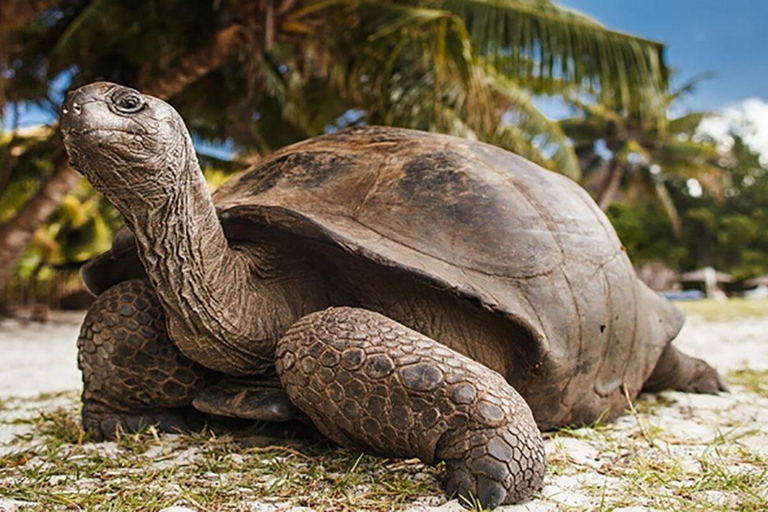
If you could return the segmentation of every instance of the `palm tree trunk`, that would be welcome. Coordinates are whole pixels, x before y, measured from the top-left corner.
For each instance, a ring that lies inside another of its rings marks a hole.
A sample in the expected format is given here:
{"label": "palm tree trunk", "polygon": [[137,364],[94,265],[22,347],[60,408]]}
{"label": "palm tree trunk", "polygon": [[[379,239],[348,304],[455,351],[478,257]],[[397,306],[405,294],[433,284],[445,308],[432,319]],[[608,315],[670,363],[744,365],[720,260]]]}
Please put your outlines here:
{"label": "palm tree trunk", "polygon": [[[0,227],[0,297],[3,297],[13,271],[21,256],[31,241],[36,230],[48,220],[66,195],[80,181],[80,175],[69,166],[64,150],[60,148],[56,153],[53,172],[37,193],[20,208],[15,217]],[[182,91],[185,87],[214,69],[222,65],[233,52],[240,41],[243,29],[240,25],[234,24],[219,30],[213,35],[206,46],[190,54],[177,65],[141,88],[148,93],[166,99]],[[36,5],[46,3],[46,1],[31,2]]]}
{"label": "palm tree trunk", "polygon": [[143,92],[164,99],[170,98],[179,93],[187,86],[211,71],[219,67],[230,57],[237,45],[241,42],[244,30],[240,24],[233,24],[216,31],[206,45],[186,56],[180,63],[161,75],[154,78],[147,84],[139,84]]}
{"label": "palm tree trunk", "polygon": [[612,202],[619,188],[624,172],[624,166],[615,158],[610,160],[608,171],[605,178],[598,189],[596,200],[602,211],[606,211]]}
{"label": "palm tree trunk", "polygon": [[38,192],[21,207],[15,217],[0,227],[0,297],[7,286],[12,272],[21,256],[29,244],[36,230],[52,215],[71,188],[75,186],[81,178],[79,174],[70,167],[62,148],[54,159],[54,167],[53,172]]}

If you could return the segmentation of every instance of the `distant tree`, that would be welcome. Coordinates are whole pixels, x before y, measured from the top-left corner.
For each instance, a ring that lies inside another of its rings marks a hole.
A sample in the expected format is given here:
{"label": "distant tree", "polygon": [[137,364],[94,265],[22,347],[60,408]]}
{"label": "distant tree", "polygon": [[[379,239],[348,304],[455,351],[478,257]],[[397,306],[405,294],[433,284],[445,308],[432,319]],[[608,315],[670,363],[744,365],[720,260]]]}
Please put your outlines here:
{"label": "distant tree", "polygon": [[[571,96],[568,101],[582,112],[582,116],[561,120],[560,124],[567,135],[572,139],[586,179],[596,183],[595,198],[601,208],[606,211],[622,189],[625,197],[641,196],[652,197],[663,207],[676,233],[680,233],[681,228],[679,215],[665,184],[671,178],[694,178],[716,195],[722,193],[722,181],[723,173],[717,163],[723,158],[713,141],[694,140],[695,130],[707,112],[694,112],[675,119],[644,117],[624,110],[618,105],[586,102]],[[682,96],[691,91],[703,77],[695,78],[664,98],[667,109]]]}
{"label": "distant tree", "polygon": [[654,260],[662,261],[670,267],[684,271],[709,266],[731,273],[738,280],[768,274],[768,231],[764,229],[768,222],[768,169],[757,154],[750,149],[738,135],[734,135],[729,158],[720,161],[724,185],[718,192],[700,186],[697,179],[672,175],[666,182],[670,196],[678,211],[684,228],[679,235],[675,234],[663,210],[647,198],[630,202],[613,202],[607,212],[634,264],[639,265]]}
{"label": "distant tree", "polygon": [[[34,102],[55,110],[59,100],[55,86],[64,82],[75,86],[98,79],[116,81],[172,101],[189,122],[195,137],[216,142],[230,141],[241,151],[263,154],[283,145],[353,122],[376,122],[472,136],[506,147],[574,176],[579,172],[572,149],[558,126],[548,121],[531,103],[529,92],[556,94],[571,86],[613,101],[641,117],[658,115],[667,78],[662,44],[607,30],[595,21],[542,0],[435,0],[423,2],[404,0],[169,0],[161,2],[126,0],[40,0],[29,5],[13,1],[5,35],[7,50],[0,54],[5,102]],[[51,167],[39,188],[0,230],[0,289],[39,226],[50,216],[79,179],[67,164],[59,140],[51,136]]]}
{"label": "distant tree", "polygon": [[[673,269],[689,268],[691,257],[686,245],[674,231],[673,227],[664,211],[655,202],[647,200],[642,200],[631,202],[613,202],[609,207],[606,213],[616,231],[632,262],[638,268],[648,262],[660,261]],[[682,230],[682,236],[686,236],[689,226]]]}
{"label": "distant tree", "polygon": [[721,196],[712,193],[706,189],[692,196],[688,180],[675,180],[671,184],[674,200],[678,204],[687,229],[684,239],[690,257],[687,263],[689,268],[710,265],[732,273],[737,280],[768,274],[768,174],[768,168],[757,153],[750,149],[739,135],[733,134],[734,143],[731,149],[732,158],[725,162],[724,170],[727,174],[727,184]]}

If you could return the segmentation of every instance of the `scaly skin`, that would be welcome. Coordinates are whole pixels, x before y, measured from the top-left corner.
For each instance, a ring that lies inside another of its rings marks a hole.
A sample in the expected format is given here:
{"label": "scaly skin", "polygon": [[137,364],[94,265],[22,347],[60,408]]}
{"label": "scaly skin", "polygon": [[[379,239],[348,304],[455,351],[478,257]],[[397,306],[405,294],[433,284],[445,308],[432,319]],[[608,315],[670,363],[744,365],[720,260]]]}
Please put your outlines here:
{"label": "scaly skin", "polygon": [[191,408],[192,399],[208,384],[214,374],[185,357],[167,337],[163,318],[163,311],[147,280],[129,280],[114,286],[100,296],[89,310],[82,327],[78,341],[78,362],[83,374],[83,426],[94,439],[113,439],[118,428],[128,432],[155,424],[162,430],[186,430],[200,426],[199,414]]}
{"label": "scaly skin", "polygon": [[388,457],[417,457],[429,464],[446,461],[445,491],[466,498],[476,497],[486,508],[523,500],[541,488],[545,467],[543,442],[530,410],[518,393],[496,372],[380,314],[357,308],[332,308],[303,317],[278,342],[276,364],[282,383],[293,403],[308,415],[323,434],[341,445]]}

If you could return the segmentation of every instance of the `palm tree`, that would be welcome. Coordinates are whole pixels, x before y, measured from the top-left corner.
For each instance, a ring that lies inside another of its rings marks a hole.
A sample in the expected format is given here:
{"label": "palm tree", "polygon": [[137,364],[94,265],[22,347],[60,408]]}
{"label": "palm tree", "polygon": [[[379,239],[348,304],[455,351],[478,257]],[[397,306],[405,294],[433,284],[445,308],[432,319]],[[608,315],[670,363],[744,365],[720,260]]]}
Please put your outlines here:
{"label": "palm tree", "polygon": [[[12,41],[11,36],[16,29],[25,25],[36,18],[43,12],[59,4],[62,0],[7,0],[0,3],[0,70],[3,66],[2,63],[8,62],[11,53],[10,48]],[[0,115],[2,112],[2,107],[5,102],[5,74],[0,72]]]}
{"label": "palm tree", "polygon": [[[55,142],[51,156],[53,168],[36,193],[20,206],[14,217],[0,225],[0,293],[6,288],[13,268],[31,241],[36,230],[50,218],[72,188],[80,182],[81,177],[69,165],[60,142],[55,134],[51,137]],[[167,98],[212,69],[220,65],[235,48],[239,27],[228,26],[214,31],[206,43],[182,58],[152,82],[146,84],[146,89],[161,98]],[[76,15],[58,40],[51,62],[39,62],[35,53],[40,45],[45,42],[58,23],[39,34],[40,38],[25,42],[18,54],[0,55],[7,60],[0,63],[0,69],[10,67],[13,73],[5,90],[16,92],[15,78],[24,85],[24,72],[31,72],[28,68],[15,69],[8,65],[12,57],[33,57],[32,72],[39,72],[41,66],[55,63],[56,49],[66,46],[68,38],[73,37],[73,28],[93,14],[88,8]],[[40,1],[35,4],[37,11],[30,7],[13,17],[21,27],[25,15],[39,14],[61,2]],[[42,99],[34,96],[40,90],[19,88],[26,93],[32,92],[32,96],[24,99]],[[12,165],[8,164],[0,176],[10,177]],[[51,103],[46,89],[44,100]],[[15,94],[11,98],[18,100],[22,96]],[[55,72],[56,68],[44,70],[50,73]],[[0,192],[0,200],[5,191],[4,187]],[[8,96],[0,94],[0,101]]]}
{"label": "palm tree", "polygon": [[[73,87],[100,78],[128,84],[172,101],[188,121],[197,138],[233,142],[241,152],[265,153],[281,145],[353,122],[376,122],[459,134],[501,145],[575,177],[579,171],[575,156],[561,129],[532,107],[530,93],[558,94],[568,87],[583,90],[612,101],[642,118],[657,115],[667,79],[661,44],[608,30],[591,19],[544,0],[229,0],[170,0],[163,2],[124,0],[71,0],[45,3],[49,8],[15,26],[9,51],[0,58],[7,101],[33,101],[56,108],[55,87],[66,76]],[[54,144],[53,169],[38,191],[0,231],[0,288],[35,230],[54,210],[78,179],[66,163],[59,144]]]}
{"label": "palm tree", "polygon": [[[564,131],[573,141],[586,181],[596,183],[594,196],[601,209],[607,211],[624,184],[627,195],[651,197],[660,203],[669,218],[675,232],[679,234],[681,229],[679,216],[665,184],[666,179],[696,179],[712,192],[718,195],[722,190],[723,172],[718,162],[723,156],[712,141],[699,141],[694,138],[696,128],[708,112],[695,112],[670,120],[639,116],[621,111],[620,107],[597,103],[589,103],[570,96],[567,101],[582,112],[582,116],[561,120],[560,124]],[[692,91],[698,82],[710,75],[696,77],[665,97],[665,106],[669,107],[682,96]]]}

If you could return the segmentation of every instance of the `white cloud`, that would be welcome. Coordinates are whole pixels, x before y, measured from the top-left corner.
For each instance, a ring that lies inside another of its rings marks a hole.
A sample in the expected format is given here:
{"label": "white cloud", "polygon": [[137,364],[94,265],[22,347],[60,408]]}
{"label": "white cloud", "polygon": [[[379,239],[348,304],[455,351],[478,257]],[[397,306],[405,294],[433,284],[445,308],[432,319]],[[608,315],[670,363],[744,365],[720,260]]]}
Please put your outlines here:
{"label": "white cloud", "polygon": [[708,136],[718,141],[726,148],[730,147],[733,143],[731,132],[740,135],[751,149],[761,154],[761,160],[764,165],[768,165],[768,102],[758,98],[750,98],[737,103],[722,110],[718,116],[709,117],[702,121],[697,130],[697,134],[701,136]]}

